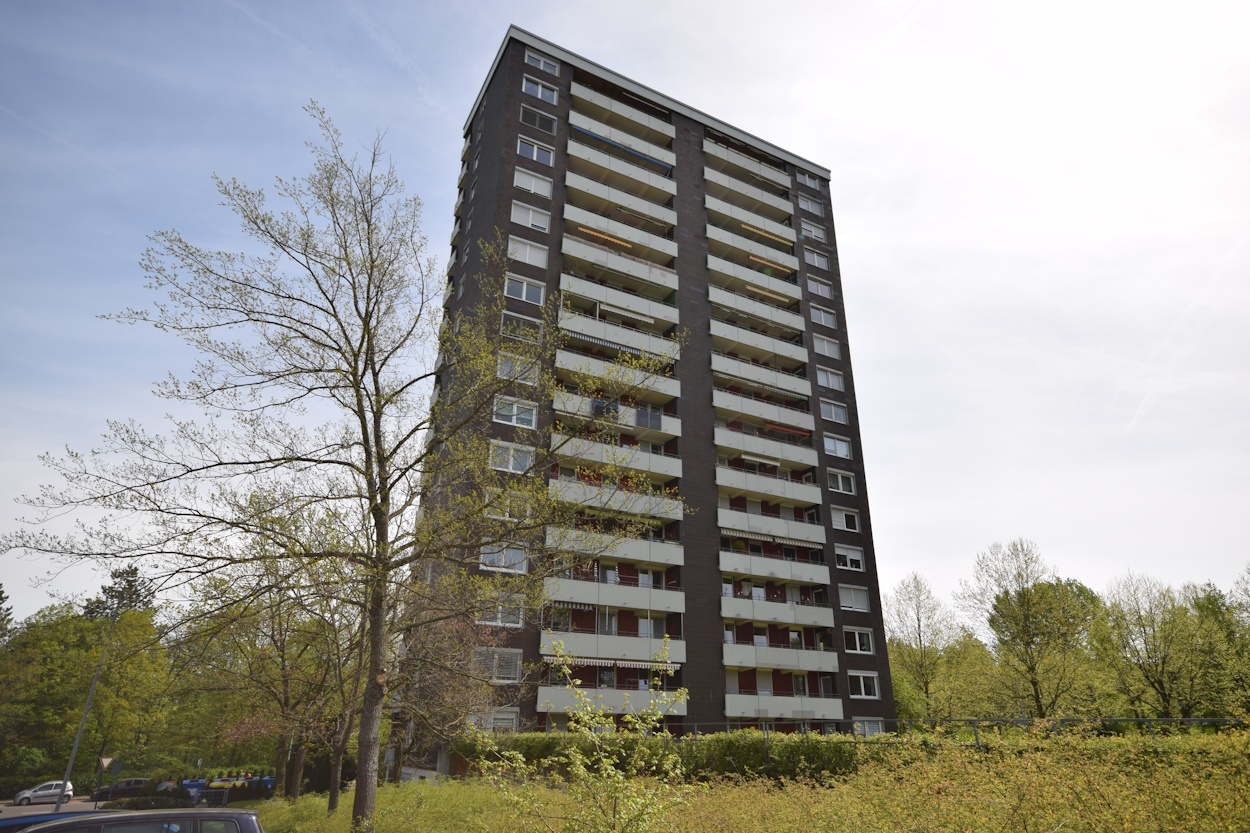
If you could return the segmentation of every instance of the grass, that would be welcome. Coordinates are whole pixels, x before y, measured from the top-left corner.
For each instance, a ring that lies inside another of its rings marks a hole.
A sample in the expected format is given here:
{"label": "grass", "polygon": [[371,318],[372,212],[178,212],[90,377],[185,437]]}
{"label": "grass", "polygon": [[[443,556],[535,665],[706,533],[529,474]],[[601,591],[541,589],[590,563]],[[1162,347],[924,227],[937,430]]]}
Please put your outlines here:
{"label": "grass", "polygon": [[[686,804],[672,809],[667,829],[684,833],[775,831],[875,833],[879,831],[1069,833],[1250,830],[1250,731],[1157,738],[1062,736],[993,745],[979,751],[956,743],[909,743],[873,748],[850,773],[805,781],[747,779],[701,784]],[[427,783],[386,786],[379,791],[376,831],[514,831],[528,828],[492,786],[476,778],[434,785]],[[327,817],[324,796],[306,796],[293,803],[271,802],[261,808],[261,820],[267,833],[295,831],[347,833],[350,827],[350,794],[337,814]],[[530,787],[534,807],[558,815],[565,794],[545,787]]]}

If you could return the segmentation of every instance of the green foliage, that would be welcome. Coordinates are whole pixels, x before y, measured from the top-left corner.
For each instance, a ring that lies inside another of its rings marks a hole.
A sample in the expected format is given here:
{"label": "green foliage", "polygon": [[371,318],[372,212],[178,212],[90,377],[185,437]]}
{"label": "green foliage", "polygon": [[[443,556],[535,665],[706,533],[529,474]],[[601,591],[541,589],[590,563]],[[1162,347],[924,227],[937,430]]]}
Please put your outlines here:
{"label": "green foliage", "polygon": [[161,795],[146,795],[129,798],[114,800],[101,805],[101,809],[112,810],[158,810],[191,807],[192,803],[191,799],[185,796]]}

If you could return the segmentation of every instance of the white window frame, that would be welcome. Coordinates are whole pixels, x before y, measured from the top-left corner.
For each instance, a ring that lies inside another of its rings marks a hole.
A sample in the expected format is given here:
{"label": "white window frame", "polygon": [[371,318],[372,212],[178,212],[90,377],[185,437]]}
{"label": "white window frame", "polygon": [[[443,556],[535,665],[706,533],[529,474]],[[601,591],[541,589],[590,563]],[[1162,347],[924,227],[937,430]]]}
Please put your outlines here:
{"label": "white window frame", "polygon": [[[501,315],[500,333],[506,338],[533,343],[537,343],[541,340],[543,324],[540,320],[505,310]],[[516,325],[510,329],[507,324],[511,319]],[[527,332],[533,332],[533,337],[525,337]],[[531,329],[528,325],[534,325]]]}
{"label": "white window frame", "polygon": [[835,312],[815,304],[809,305],[813,322],[833,329],[837,329],[837,317]]}
{"label": "white window frame", "polygon": [[[848,671],[848,698],[853,699],[865,699],[880,700],[880,693],[879,674],[875,672],[861,671]],[[865,694],[864,680],[872,680],[873,694]],[[859,681],[859,694],[854,693],[856,688],[855,680]]]}
{"label": "white window frame", "polygon": [[[522,88],[522,92],[552,105],[558,105],[558,100],[559,90],[551,85],[527,74],[523,76]],[[531,91],[527,86],[532,83],[537,89],[537,91]],[[549,97],[542,94],[548,93]]]}
{"label": "white window frame", "polygon": [[[554,164],[555,149],[551,146],[526,136],[520,135],[517,142],[517,153],[522,157],[538,163],[550,166]],[[541,158],[545,152],[546,159]]]}
{"label": "white window frame", "polygon": [[508,272],[505,277],[505,296],[516,300],[541,306],[545,299],[545,285],[541,282]]}
{"label": "white window frame", "polygon": [[[830,400],[820,399],[820,412],[822,419],[833,423],[846,425],[849,424],[849,410],[845,404]],[[839,408],[844,418],[839,419],[837,415]]]}
{"label": "white window frame", "polygon": [[[475,648],[475,659],[479,667],[487,671],[487,675],[492,683],[497,685],[516,684],[522,682],[523,676],[523,664],[522,657],[523,653],[521,649],[499,648]],[[509,676],[505,677],[500,675],[501,664],[500,659],[504,656],[515,657],[515,677]]]}
{"label": "white window frame", "polygon": [[[841,494],[856,495],[854,473],[835,469],[827,469],[827,476],[828,489],[832,492]],[[849,479],[849,490],[843,487],[848,484]]]}
{"label": "white window frame", "polygon": [[827,233],[823,224],[801,218],[801,233],[806,238],[810,238],[821,243],[827,243]]}
{"label": "white window frame", "polygon": [[853,717],[853,733],[866,738],[885,733],[885,722],[882,718],[864,717]]}
{"label": "white window frame", "polygon": [[[835,566],[840,569],[861,572],[866,572],[866,560],[862,549],[855,547],[850,547],[839,545],[835,545]],[[858,566],[853,565],[855,560],[858,560]]]}
{"label": "white window frame", "polygon": [[[822,447],[826,454],[841,459],[853,460],[853,449],[851,439],[840,435],[825,433],[823,436]],[[830,448],[831,440],[835,444]]]}
{"label": "white window frame", "polygon": [[[481,569],[496,572],[523,574],[528,572],[528,551],[522,545],[511,543],[483,546],[479,552],[479,564]],[[488,558],[492,560],[498,559],[500,563],[491,563]],[[515,557],[518,552],[520,557]]]}
{"label": "white window frame", "polygon": [[542,232],[550,232],[551,215],[549,211],[518,201],[512,201],[511,221],[531,230]]}
{"label": "white window frame", "polygon": [[[506,492],[496,489],[488,490],[490,506],[483,512],[488,517],[500,520],[515,521],[524,520],[529,517],[529,512],[524,503],[526,499],[523,495],[511,492]],[[517,511],[519,507],[521,511]]]}
{"label": "white window frame", "polygon": [[796,170],[796,177],[799,183],[811,188],[818,190],[822,189],[821,181],[813,175],[803,170]]}
{"label": "white window frame", "polygon": [[505,707],[486,714],[479,714],[471,716],[468,721],[477,731],[492,732],[519,731],[520,721],[519,707]]}
{"label": "white window frame", "polygon": [[813,350],[818,355],[837,360],[842,359],[840,347],[840,343],[837,340],[828,338],[824,336],[813,334]]}
{"label": "white window frame", "polygon": [[[516,368],[519,362],[529,364],[530,360],[514,354],[504,352],[499,354],[497,362],[497,378],[506,379],[531,386],[538,384],[540,371],[537,361],[523,371],[517,372]],[[511,363],[512,371],[508,370],[508,363]]]}
{"label": "white window frame", "polygon": [[[554,135],[556,133],[557,121],[555,117],[550,114],[522,104],[520,110],[520,123],[530,128],[539,130],[550,133]],[[552,123],[550,128],[543,126],[543,119]],[[526,114],[532,114],[534,118],[530,121],[526,121]]]}
{"label": "white window frame", "polygon": [[[501,602],[488,611],[484,611],[476,620],[476,624],[496,627],[513,628],[518,629],[524,627],[524,606],[522,598],[518,596],[507,602]],[[505,612],[513,615],[505,616]],[[516,621],[507,621],[514,618]]]}
{"label": "white window frame", "polygon": [[830,259],[828,255],[809,248],[804,248],[804,262],[809,265],[827,271],[829,270]]}
{"label": "white window frame", "polygon": [[807,282],[809,293],[814,296],[832,300],[832,284],[824,280],[809,276]]}
{"label": "white window frame", "polygon": [[[510,443],[498,440],[491,440],[490,463],[492,470],[521,474],[527,472],[534,465],[536,449],[532,446]],[[518,454],[523,452],[529,454],[529,462],[522,466],[519,462]],[[495,465],[499,462],[505,462],[501,458],[499,452],[507,450],[509,456],[504,466]]]}
{"label": "white window frame", "polygon": [[518,262],[544,269],[548,268],[549,256],[549,250],[547,246],[510,235],[508,247],[509,258]]}
{"label": "white window frame", "polygon": [[560,65],[558,61],[534,50],[527,48],[525,51],[525,64],[538,69],[558,76]]}
{"label": "white window frame", "polygon": [[845,392],[845,381],[842,373],[829,368],[817,366],[817,380],[818,386],[833,390]]}
{"label": "white window frame", "polygon": [[[496,396],[492,416],[493,421],[497,423],[532,429],[536,427],[538,405],[536,402],[505,396]],[[520,419],[523,411],[528,411],[529,415],[528,422]],[[501,406],[505,409],[503,418],[501,418]]]}
{"label": "white window frame", "polygon": [[514,186],[522,190],[550,200],[553,190],[553,179],[534,173],[523,168],[517,167],[514,174]]}
{"label": "white window frame", "polygon": [[[843,626],[844,637],[843,642],[843,648],[846,653],[851,653],[863,655],[875,655],[875,638],[872,630],[868,628],[850,627]],[[855,642],[857,647],[853,649],[847,646],[846,634],[855,634],[856,638]],[[867,651],[861,647],[863,642],[862,637],[867,637]]]}
{"label": "white window frame", "polygon": [[831,523],[833,528],[841,531],[852,532],[861,532],[862,530],[858,511],[843,507],[830,507]]}
{"label": "white window frame", "polygon": [[[867,587],[838,584],[840,609],[861,612],[871,612],[869,591]],[[863,606],[857,606],[857,602],[862,598]]]}
{"label": "white window frame", "polygon": [[805,195],[799,194],[798,199],[799,206],[801,210],[806,211],[814,215],[824,217],[824,209],[819,200]]}

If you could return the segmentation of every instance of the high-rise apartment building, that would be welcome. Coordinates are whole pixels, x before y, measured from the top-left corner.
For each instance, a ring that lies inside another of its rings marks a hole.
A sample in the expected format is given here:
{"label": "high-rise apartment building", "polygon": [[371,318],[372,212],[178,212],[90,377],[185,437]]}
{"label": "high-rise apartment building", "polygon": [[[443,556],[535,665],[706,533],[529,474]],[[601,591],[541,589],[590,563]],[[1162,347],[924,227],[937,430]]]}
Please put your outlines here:
{"label": "high-rise apartment building", "polygon": [[[683,500],[652,502],[658,529],[650,539],[624,541],[586,571],[550,583],[551,608],[543,624],[562,640],[585,682],[618,707],[627,691],[645,697],[648,662],[667,633],[675,683],[689,690],[689,700],[668,719],[672,728],[758,726],[777,730],[878,731],[894,716],[827,170],[513,26],[509,31],[466,122],[450,277],[468,273],[476,241],[505,229],[512,254],[506,301],[509,315],[530,316],[554,294],[561,298],[559,322],[567,342],[553,359],[557,374],[641,351],[675,356],[673,376],[653,379],[629,402],[584,402],[572,394],[536,406],[570,422],[609,411],[625,424],[620,440],[630,462]],[[534,696],[490,719],[494,726],[558,726],[568,693],[539,679]],[[507,678],[523,665],[540,668],[552,637],[535,625],[517,633]],[[551,476],[577,487],[574,464]],[[469,301],[449,291],[448,310]]]}

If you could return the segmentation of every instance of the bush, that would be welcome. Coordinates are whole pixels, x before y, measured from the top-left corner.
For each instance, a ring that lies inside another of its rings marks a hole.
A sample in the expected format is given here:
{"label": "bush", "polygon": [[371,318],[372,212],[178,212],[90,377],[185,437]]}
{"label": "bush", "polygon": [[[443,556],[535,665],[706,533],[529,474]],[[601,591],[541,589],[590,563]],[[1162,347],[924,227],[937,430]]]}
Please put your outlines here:
{"label": "bush", "polygon": [[101,805],[101,809],[136,810],[159,810],[192,807],[192,803],[189,797],[184,794],[180,795],[158,794],[159,795],[144,796],[114,800]]}

